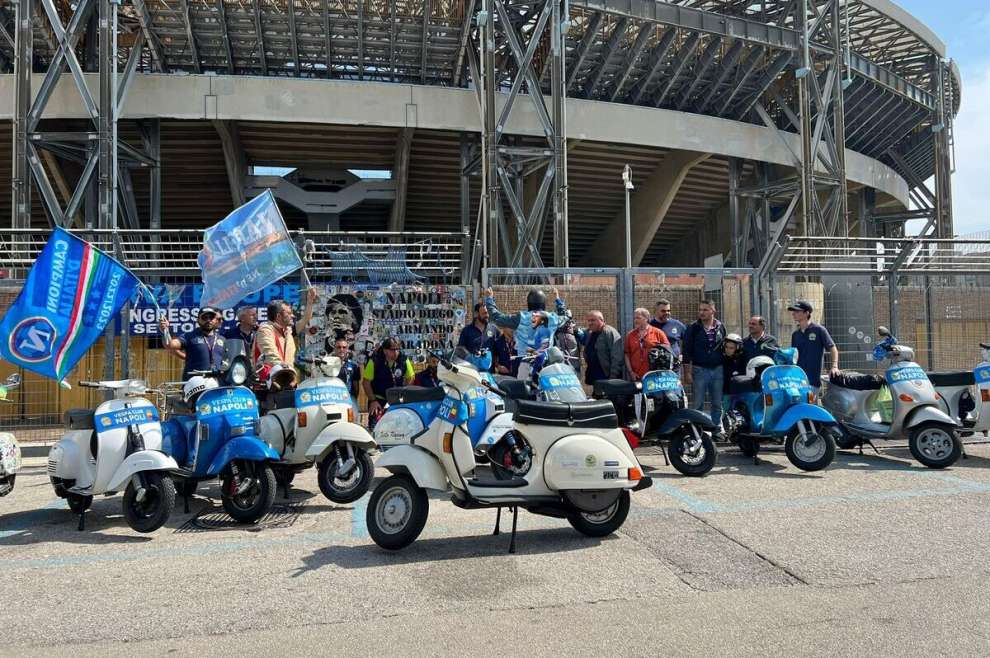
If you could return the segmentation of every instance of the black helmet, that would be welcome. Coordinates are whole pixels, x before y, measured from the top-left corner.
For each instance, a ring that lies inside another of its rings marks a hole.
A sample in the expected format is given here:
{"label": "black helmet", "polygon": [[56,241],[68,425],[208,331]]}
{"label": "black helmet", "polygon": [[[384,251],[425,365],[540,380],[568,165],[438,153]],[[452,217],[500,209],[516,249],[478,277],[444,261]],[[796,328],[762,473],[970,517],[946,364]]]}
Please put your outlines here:
{"label": "black helmet", "polygon": [[546,309],[546,296],[540,289],[531,289],[527,296],[527,307],[529,311],[541,311]]}
{"label": "black helmet", "polygon": [[658,345],[651,349],[648,355],[650,368],[652,370],[673,370],[675,363],[675,359],[672,351],[667,345]]}

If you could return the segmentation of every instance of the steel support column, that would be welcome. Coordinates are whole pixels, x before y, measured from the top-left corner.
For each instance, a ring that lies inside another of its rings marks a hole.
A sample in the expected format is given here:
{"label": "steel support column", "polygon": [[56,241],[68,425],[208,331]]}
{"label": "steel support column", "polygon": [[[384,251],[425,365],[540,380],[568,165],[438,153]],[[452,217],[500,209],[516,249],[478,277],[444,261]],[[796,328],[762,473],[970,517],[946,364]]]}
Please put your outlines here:
{"label": "steel support column", "polygon": [[[546,221],[553,221],[554,265],[567,266],[569,260],[567,221],[565,125],[564,110],[566,76],[564,66],[563,4],[559,1],[525,2],[514,0],[482,0],[477,19],[476,44],[481,54],[482,173],[483,177],[482,213],[485,219],[487,237],[484,255],[485,266],[543,267],[540,249]],[[505,135],[504,131],[516,103],[524,97],[530,100],[542,124],[543,134],[536,144],[517,144]],[[541,43],[549,41],[551,74],[549,108],[540,86],[540,76],[534,64],[534,57]],[[539,171],[545,172],[531,207],[526,207],[519,182],[527,175]],[[504,214],[506,210],[512,213],[518,241],[509,240],[509,225]],[[499,91],[508,87],[508,96],[501,102]]]}

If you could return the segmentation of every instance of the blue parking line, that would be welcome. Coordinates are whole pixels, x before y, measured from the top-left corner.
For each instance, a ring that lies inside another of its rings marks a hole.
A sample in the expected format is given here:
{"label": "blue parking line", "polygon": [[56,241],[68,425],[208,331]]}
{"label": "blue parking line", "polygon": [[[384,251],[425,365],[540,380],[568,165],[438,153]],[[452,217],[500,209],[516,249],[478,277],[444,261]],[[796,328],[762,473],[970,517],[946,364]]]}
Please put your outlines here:
{"label": "blue parking line", "polygon": [[690,511],[697,512],[715,512],[719,511],[719,505],[702,500],[687,493],[675,486],[667,483],[657,478],[654,478],[652,488],[676,499],[688,507]]}
{"label": "blue parking line", "polygon": [[370,494],[366,494],[355,503],[351,515],[351,538],[365,538],[369,537],[366,520],[366,514],[370,497]]}

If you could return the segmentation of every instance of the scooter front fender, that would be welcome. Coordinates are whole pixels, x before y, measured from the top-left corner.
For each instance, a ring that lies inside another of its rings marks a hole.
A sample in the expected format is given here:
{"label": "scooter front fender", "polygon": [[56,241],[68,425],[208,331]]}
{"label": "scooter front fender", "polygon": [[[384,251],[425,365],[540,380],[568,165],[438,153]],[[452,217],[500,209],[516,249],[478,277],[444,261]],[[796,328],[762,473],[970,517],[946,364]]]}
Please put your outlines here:
{"label": "scooter front fender", "polygon": [[277,452],[259,438],[252,436],[240,437],[229,440],[217,453],[207,470],[207,476],[217,476],[232,460],[240,460],[260,462],[269,461],[279,461],[280,457]]}
{"label": "scooter front fender", "polygon": [[697,425],[706,430],[715,430],[716,427],[712,421],[711,416],[695,409],[679,409],[669,416],[657,431],[657,435],[664,436],[671,433],[682,426],[688,424]]}
{"label": "scooter front fender", "polygon": [[956,427],[960,426],[960,423],[941,410],[933,406],[923,406],[915,409],[908,413],[903,426],[906,430],[926,422],[936,422]]}
{"label": "scooter front fender", "polygon": [[804,420],[826,424],[837,424],[835,417],[830,412],[819,406],[807,403],[801,403],[788,408],[773,427],[772,432],[776,434],[789,432],[800,421]]}
{"label": "scooter front fender", "polygon": [[448,478],[439,460],[431,453],[419,447],[408,445],[399,445],[384,452],[382,456],[377,459],[376,466],[385,469],[394,474],[407,474],[411,476],[417,485],[422,488],[443,491],[448,490]]}
{"label": "scooter front fender", "polygon": [[376,448],[377,444],[369,432],[358,424],[350,422],[336,422],[322,429],[305,454],[307,458],[315,458],[321,462],[325,454],[335,443],[349,443],[367,450],[372,450]]}
{"label": "scooter front fender", "polygon": [[175,460],[162,452],[151,450],[143,450],[129,455],[117,468],[108,483],[107,491],[119,491],[126,486],[129,479],[136,473],[148,471],[177,471],[179,467]]}

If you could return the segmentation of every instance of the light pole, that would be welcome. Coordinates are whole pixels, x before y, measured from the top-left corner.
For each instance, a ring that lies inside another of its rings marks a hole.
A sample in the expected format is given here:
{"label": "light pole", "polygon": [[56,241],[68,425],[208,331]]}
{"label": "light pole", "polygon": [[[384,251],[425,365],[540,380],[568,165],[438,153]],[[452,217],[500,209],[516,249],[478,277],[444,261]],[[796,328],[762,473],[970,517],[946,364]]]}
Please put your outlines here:
{"label": "light pole", "polygon": [[625,193],[625,244],[626,268],[632,268],[631,240],[630,201],[630,193],[634,188],[632,180],[632,174],[630,166],[626,163],[622,173],[622,177]]}

